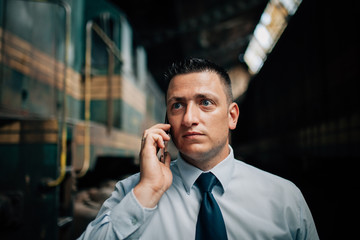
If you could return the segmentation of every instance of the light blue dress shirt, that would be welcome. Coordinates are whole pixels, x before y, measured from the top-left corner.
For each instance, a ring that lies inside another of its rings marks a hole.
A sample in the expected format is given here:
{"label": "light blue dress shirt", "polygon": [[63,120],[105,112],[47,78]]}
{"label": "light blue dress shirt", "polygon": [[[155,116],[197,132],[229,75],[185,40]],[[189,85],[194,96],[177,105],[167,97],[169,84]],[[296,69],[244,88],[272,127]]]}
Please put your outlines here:
{"label": "light blue dress shirt", "polygon": [[[309,239],[314,240],[319,239],[311,213],[299,189],[291,182],[234,159],[233,152],[230,146],[230,155],[210,171],[219,179],[221,186],[215,186],[212,192],[222,212],[227,230],[228,239]],[[136,174],[117,183],[116,188],[112,195],[103,205],[96,219],[90,223],[80,239],[125,239],[190,240],[195,238],[197,216],[200,208],[201,196],[198,188],[193,184],[203,171],[185,162],[181,157],[171,163],[173,182],[171,186],[165,193],[155,208],[144,208],[137,200],[133,192],[134,187],[140,179],[140,175]]]}

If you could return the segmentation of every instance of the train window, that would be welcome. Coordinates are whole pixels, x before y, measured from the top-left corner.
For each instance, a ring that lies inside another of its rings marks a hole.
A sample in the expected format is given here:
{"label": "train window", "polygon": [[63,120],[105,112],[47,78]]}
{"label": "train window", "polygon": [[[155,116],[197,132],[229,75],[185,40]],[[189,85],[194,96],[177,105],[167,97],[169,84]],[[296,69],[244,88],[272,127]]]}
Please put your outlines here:
{"label": "train window", "polygon": [[[99,34],[94,31],[92,33],[92,68],[93,74],[98,75],[103,75],[107,74],[110,59],[109,54],[108,48],[106,44],[103,39],[99,35]],[[119,30],[120,28],[120,24],[112,18],[109,13],[103,13],[98,17],[92,20],[94,23],[100,27],[102,31],[106,34],[108,38],[116,44],[120,46],[120,34]],[[120,61],[115,58],[114,65],[114,69],[116,72],[120,71]]]}
{"label": "train window", "polygon": [[92,95],[91,104],[84,104],[90,109],[91,120],[106,125],[109,133],[112,127],[120,127],[121,123],[120,122],[121,116],[119,104],[120,86],[120,79],[119,77],[122,65],[119,47],[121,43],[121,33],[120,35],[121,27],[120,21],[112,17],[110,13],[102,13],[97,17],[92,19],[91,26],[91,35],[87,35],[87,42],[91,37],[91,45],[86,46],[87,51],[91,51],[91,68],[90,66],[92,84],[97,87],[92,87],[92,89],[96,89]]}

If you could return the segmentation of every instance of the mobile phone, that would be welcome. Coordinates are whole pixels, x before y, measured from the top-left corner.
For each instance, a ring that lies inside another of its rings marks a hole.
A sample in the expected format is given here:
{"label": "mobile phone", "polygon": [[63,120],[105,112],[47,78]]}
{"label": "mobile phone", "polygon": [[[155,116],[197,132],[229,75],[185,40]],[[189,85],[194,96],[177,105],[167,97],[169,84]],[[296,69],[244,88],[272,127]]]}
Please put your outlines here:
{"label": "mobile phone", "polygon": [[[161,149],[160,161],[164,163],[165,161],[165,154],[167,150],[167,147],[168,141],[164,141],[164,143],[165,147]],[[166,124],[170,123],[168,121],[167,114],[165,114],[165,118],[164,123]],[[171,133],[168,131],[165,132],[169,135]]]}

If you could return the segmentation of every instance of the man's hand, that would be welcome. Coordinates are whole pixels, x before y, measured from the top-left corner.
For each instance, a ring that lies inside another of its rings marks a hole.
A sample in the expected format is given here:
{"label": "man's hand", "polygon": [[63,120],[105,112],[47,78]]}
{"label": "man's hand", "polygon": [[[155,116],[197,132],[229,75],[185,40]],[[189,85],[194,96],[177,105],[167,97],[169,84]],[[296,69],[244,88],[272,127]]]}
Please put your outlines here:
{"label": "man's hand", "polygon": [[134,187],[134,193],[139,202],[145,207],[151,208],[155,207],[163,194],[172,184],[172,174],[170,168],[171,156],[167,153],[165,153],[165,158],[164,162],[159,161],[157,154],[158,148],[165,148],[164,141],[169,141],[170,137],[166,133],[170,128],[170,124],[157,124],[145,131],[143,135],[140,154],[140,182]]}

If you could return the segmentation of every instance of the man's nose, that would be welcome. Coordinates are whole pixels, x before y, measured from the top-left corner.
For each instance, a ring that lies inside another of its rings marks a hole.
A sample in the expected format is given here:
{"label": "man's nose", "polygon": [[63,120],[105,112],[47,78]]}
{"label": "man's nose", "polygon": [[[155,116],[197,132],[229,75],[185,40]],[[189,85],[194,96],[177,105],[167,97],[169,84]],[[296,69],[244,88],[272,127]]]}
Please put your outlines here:
{"label": "man's nose", "polygon": [[190,126],[198,125],[199,121],[199,110],[196,106],[196,105],[191,103],[187,105],[185,113],[183,117],[183,125],[187,127],[192,127]]}

